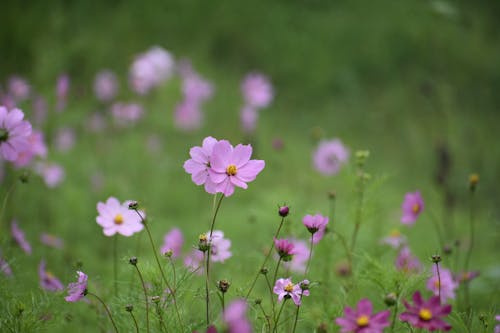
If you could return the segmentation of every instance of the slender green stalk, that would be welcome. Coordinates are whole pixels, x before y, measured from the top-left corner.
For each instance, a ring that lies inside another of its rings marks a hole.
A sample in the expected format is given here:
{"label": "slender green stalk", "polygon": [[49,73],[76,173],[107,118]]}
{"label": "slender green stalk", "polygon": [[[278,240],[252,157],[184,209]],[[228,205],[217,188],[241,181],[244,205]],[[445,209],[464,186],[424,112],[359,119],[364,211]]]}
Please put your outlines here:
{"label": "slender green stalk", "polygon": [[159,303],[156,303],[156,310],[158,317],[160,329],[166,333],[168,332],[168,330],[164,322],[163,316],[162,314],[162,310],[159,305]]}
{"label": "slender green stalk", "polygon": [[223,291],[221,298],[222,311],[224,314],[225,308],[225,294]]}
{"label": "slender green stalk", "polygon": [[273,317],[274,318],[276,314],[275,311],[275,305],[273,293],[273,288],[271,284],[267,275],[266,273],[265,277],[266,283],[268,287],[269,291],[270,298],[270,302],[272,307]]}
{"label": "slender green stalk", "polygon": [[441,281],[440,276],[439,263],[437,262],[435,262],[436,268],[438,279],[438,290],[439,304],[441,304]]}
{"label": "slender green stalk", "polygon": [[[298,305],[296,309],[295,317],[293,326],[292,333],[294,333],[296,329],[296,326],[298,321],[299,313],[301,306],[302,305]],[[299,304],[301,304],[301,302],[303,294],[301,292]]]}
{"label": "slender green stalk", "polygon": [[391,327],[391,333],[395,332],[394,331],[396,320],[397,316],[398,308],[399,299],[396,299],[396,301],[392,318]]}
{"label": "slender green stalk", "polygon": [[269,317],[266,313],[261,303],[259,302],[258,304],[263,314],[267,324],[268,330],[268,332],[271,332],[271,324],[269,318]]}
{"label": "slender green stalk", "polygon": [[285,217],[282,217],[278,228],[274,236],[272,243],[272,245],[263,262],[253,281],[251,286],[244,299],[248,299],[252,291],[261,272],[268,260],[274,249],[275,243],[274,245],[274,240],[278,238],[280,232],[284,222]]}
{"label": "slender green stalk", "polygon": [[134,315],[132,311],[129,312],[132,318],[136,329],[136,333],[139,333],[139,329],[138,324]]}
{"label": "slender green stalk", "polygon": [[[464,266],[464,272],[467,273],[469,269],[470,258],[471,258],[473,248],[474,244],[474,191],[470,191],[470,198],[469,196],[470,203],[469,226],[469,245],[466,254]],[[466,303],[467,309],[469,306],[469,292],[468,283],[466,283],[465,293]]]}
{"label": "slender green stalk", "polygon": [[5,213],[6,205],[11,194],[14,190],[16,186],[17,182],[14,182],[9,188],[6,194],[2,203],[2,206],[0,214],[0,226],[1,226],[3,219]]}
{"label": "slender green stalk", "polygon": [[439,244],[441,249],[443,249],[445,244],[444,238],[440,226],[439,228],[439,223],[438,221],[431,211],[429,209],[428,214],[435,229]]}
{"label": "slender green stalk", "polygon": [[113,237],[113,263],[114,283],[114,287],[115,297],[119,296],[118,295],[118,291],[117,278],[118,275],[117,270],[117,247],[118,237],[116,233]]}
{"label": "slender green stalk", "polygon": [[111,313],[109,309],[101,298],[95,294],[91,293],[92,292],[87,292],[87,295],[90,295],[94,297],[102,304],[108,315],[108,316],[110,319],[115,330],[115,332],[119,332],[116,325]]}
{"label": "slender green stalk", "polygon": [[309,271],[310,265],[310,264],[312,256],[313,250],[313,243],[314,235],[315,234],[311,233],[310,246],[310,250],[307,263],[306,269],[304,274],[306,277]]}
{"label": "slender green stalk", "polygon": [[287,298],[285,298],[282,304],[282,306],[281,306],[277,316],[275,319],[274,327],[273,332],[277,332],[277,329],[280,317],[283,310],[285,304],[287,300]]}
{"label": "slender green stalk", "polygon": [[149,305],[147,293],[147,289],[143,278],[141,273],[137,265],[137,264],[133,266],[135,267],[140,279],[144,294],[145,299],[146,313],[146,323],[147,331],[148,333],[150,332],[149,313]]}
{"label": "slender green stalk", "polygon": [[280,255],[280,258],[278,260],[274,273],[272,282],[275,283],[277,278],[277,275],[281,261],[282,261],[282,257]]}

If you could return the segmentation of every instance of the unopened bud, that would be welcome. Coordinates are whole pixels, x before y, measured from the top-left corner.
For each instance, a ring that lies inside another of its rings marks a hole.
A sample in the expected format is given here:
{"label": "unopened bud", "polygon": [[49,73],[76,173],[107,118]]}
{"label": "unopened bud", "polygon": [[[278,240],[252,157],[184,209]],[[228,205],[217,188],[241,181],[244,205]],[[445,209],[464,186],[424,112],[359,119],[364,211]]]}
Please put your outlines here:
{"label": "unopened bud", "polygon": [[137,257],[132,257],[129,259],[129,263],[132,265],[136,266],[138,261]]}
{"label": "unopened bud", "polygon": [[266,275],[268,273],[268,269],[265,267],[263,267],[260,271],[261,274]]}
{"label": "unopened bud", "polygon": [[260,305],[262,303],[262,299],[259,298],[255,300],[255,304],[258,305]]}
{"label": "unopened bud", "polygon": [[28,183],[30,175],[31,174],[27,171],[25,171],[19,176],[19,180],[23,183]]}
{"label": "unopened bud", "polygon": [[471,174],[469,177],[469,188],[472,192],[473,191],[475,190],[477,185],[479,181],[479,175],[477,174]]}
{"label": "unopened bud", "polygon": [[160,296],[152,296],[151,299],[152,302],[155,303],[159,303],[160,301]]}
{"label": "unopened bud", "polygon": [[125,306],[125,310],[128,312],[132,312],[133,310],[133,305],[131,304],[129,304]]}
{"label": "unopened bud", "polygon": [[165,257],[170,258],[173,256],[173,252],[170,248],[169,250],[167,250],[164,254]]}
{"label": "unopened bud", "polygon": [[223,293],[226,293],[228,290],[230,286],[230,282],[224,279],[223,280],[219,280],[217,284],[218,289]]}
{"label": "unopened bud", "polygon": [[394,293],[392,292],[388,294],[384,297],[384,302],[388,307],[393,306],[397,303],[397,295]]}
{"label": "unopened bud", "polygon": [[210,246],[208,242],[208,238],[207,238],[206,234],[200,234],[199,237],[198,249],[203,252],[205,252],[209,250]]}
{"label": "unopened bud", "polygon": [[441,256],[437,254],[436,255],[432,255],[431,257],[431,261],[434,263],[438,263],[441,262]]}
{"label": "unopened bud", "polygon": [[279,214],[281,217],[285,217],[288,216],[289,212],[289,207],[285,205],[284,206],[280,206],[279,209]]}
{"label": "unopened bud", "polygon": [[137,210],[139,206],[138,202],[136,201],[131,201],[130,203],[129,201],[128,208],[132,210]]}

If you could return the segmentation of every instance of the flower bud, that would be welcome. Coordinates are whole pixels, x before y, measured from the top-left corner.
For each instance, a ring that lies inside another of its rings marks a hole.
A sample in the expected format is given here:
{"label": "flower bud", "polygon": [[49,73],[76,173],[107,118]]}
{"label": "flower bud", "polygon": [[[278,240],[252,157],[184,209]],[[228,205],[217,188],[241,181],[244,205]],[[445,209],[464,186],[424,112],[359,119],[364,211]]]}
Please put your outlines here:
{"label": "flower bud", "polygon": [[309,290],[310,286],[310,281],[308,280],[302,280],[304,281],[300,282],[300,287],[302,291]]}
{"label": "flower bud", "polygon": [[129,209],[133,210],[137,210],[139,206],[138,202],[136,201],[133,201],[129,202],[129,206],[128,204]]}
{"label": "flower bud", "polygon": [[132,257],[129,259],[129,263],[134,266],[136,266],[138,261],[137,257]]}
{"label": "flower bud", "polygon": [[160,301],[160,296],[152,296],[151,299],[152,302],[158,304]]}
{"label": "flower bud", "polygon": [[268,269],[265,267],[263,267],[260,271],[261,274],[266,275],[268,273]]}
{"label": "flower bud", "polygon": [[19,176],[19,180],[23,183],[28,183],[30,175],[31,174],[27,171],[25,171]]}
{"label": "flower bud", "polygon": [[392,292],[388,294],[384,297],[384,302],[388,307],[393,306],[397,303],[397,295],[394,293]]}
{"label": "flower bud", "polygon": [[128,312],[132,312],[133,310],[133,306],[132,304],[128,304],[125,306],[125,310]]}
{"label": "flower bud", "polygon": [[281,217],[285,217],[288,216],[289,212],[289,207],[285,205],[284,206],[280,206],[279,209],[279,214]]}
{"label": "flower bud", "polygon": [[164,254],[165,257],[170,258],[172,257],[173,253],[174,252],[170,249],[168,249]]}
{"label": "flower bud", "polygon": [[258,305],[260,305],[262,303],[262,299],[259,298],[255,300],[255,304]]}
{"label": "flower bud", "polygon": [[210,246],[208,242],[208,238],[207,238],[206,234],[200,234],[199,237],[198,249],[203,252],[205,252],[209,250]]}
{"label": "flower bud", "polygon": [[434,263],[438,263],[441,262],[441,256],[437,254],[436,255],[432,255],[431,257],[431,261]]}
{"label": "flower bud", "polygon": [[226,293],[228,290],[230,286],[230,282],[224,279],[223,280],[219,280],[217,284],[218,289],[223,293]]}
{"label": "flower bud", "polygon": [[477,185],[479,181],[479,175],[474,173],[469,176],[469,187],[470,191],[474,191],[475,190]]}

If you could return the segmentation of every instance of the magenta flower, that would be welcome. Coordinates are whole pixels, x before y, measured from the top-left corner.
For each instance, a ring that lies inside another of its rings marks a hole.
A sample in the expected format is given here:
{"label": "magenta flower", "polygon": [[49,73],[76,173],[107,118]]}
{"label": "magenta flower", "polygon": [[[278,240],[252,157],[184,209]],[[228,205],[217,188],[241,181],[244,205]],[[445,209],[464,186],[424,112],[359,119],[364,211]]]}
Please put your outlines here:
{"label": "magenta flower", "polygon": [[426,285],[428,290],[431,290],[435,296],[441,295],[441,302],[445,303],[447,299],[455,299],[455,291],[459,285],[455,280],[450,270],[442,268],[441,267],[439,271],[440,275],[439,274],[440,279],[438,279],[437,271],[436,266],[433,266],[433,276],[429,278]]}
{"label": "magenta flower", "polygon": [[[96,219],[96,222],[103,227],[103,233],[107,236],[113,236],[116,232],[124,236],[130,236],[135,233],[141,231],[144,227],[139,216],[134,210],[130,210],[128,206],[128,200],[121,204],[114,196],[107,199],[106,203],[99,202],[97,205],[97,210],[99,214]],[[145,217],[144,212],[140,212],[144,219]]]}
{"label": "magenta flower", "polygon": [[306,265],[309,258],[310,248],[306,242],[302,240],[291,239],[290,241],[293,245],[293,255],[291,260],[283,263],[285,269],[300,273],[305,273],[306,269]]}
{"label": "magenta flower", "polygon": [[112,100],[116,96],[118,89],[118,81],[116,75],[112,71],[108,70],[102,70],[96,74],[94,82],[94,92],[98,100],[105,102]]}
{"label": "magenta flower", "polygon": [[[292,298],[293,302],[299,307],[301,303],[301,298],[302,290],[299,284],[293,284],[291,278],[284,279],[280,277],[275,283],[273,290],[274,293],[278,295],[278,301],[281,302],[285,298]],[[304,295],[307,296],[305,292]]]}
{"label": "magenta flower", "polygon": [[80,271],[77,271],[78,280],[74,283],[70,283],[67,288],[68,290],[68,296],[65,297],[65,300],[69,302],[76,302],[82,299],[87,293],[87,284],[88,276],[84,273]]}
{"label": "magenta flower", "polygon": [[46,270],[46,264],[44,260],[41,260],[41,261],[39,265],[39,270],[40,286],[44,289],[50,291],[57,291],[62,290],[65,288],[64,287],[60,280],[55,277],[51,272]]}
{"label": "magenta flower", "polygon": [[[224,233],[219,230],[214,230],[212,233],[212,237],[210,241],[211,245],[210,247],[211,253],[210,260],[213,262],[223,262],[232,256],[232,254],[230,250],[231,242],[229,239],[224,238]],[[209,239],[210,232],[206,232],[207,239]]]}
{"label": "magenta flower", "polygon": [[244,79],[242,83],[241,88],[246,104],[255,108],[263,108],[268,106],[271,102],[274,96],[273,88],[267,77],[260,73],[254,72],[248,74]]}
{"label": "magenta flower", "polygon": [[184,261],[184,266],[191,272],[200,275],[202,274],[203,258],[204,258],[203,253],[197,249],[193,249],[189,254],[185,256]]}
{"label": "magenta flower", "polygon": [[190,153],[191,159],[187,160],[184,164],[184,168],[187,173],[191,174],[192,181],[197,185],[204,185],[205,189],[208,193],[215,194],[216,192],[216,185],[212,181],[209,176],[208,170],[210,169],[210,157],[211,157],[214,145],[218,142],[215,138],[209,136],[204,139],[201,147],[197,146],[190,149]]}
{"label": "magenta flower", "polygon": [[239,299],[231,302],[227,307],[223,313],[223,319],[227,327],[227,333],[252,333],[252,328],[246,314],[248,306],[245,300]]}
{"label": "magenta flower", "polygon": [[396,249],[398,249],[402,246],[406,244],[406,238],[399,232],[400,231],[395,229],[391,231],[390,235],[382,239],[381,242],[382,244],[386,244]]}
{"label": "magenta flower", "polygon": [[31,124],[27,121],[23,121],[24,113],[18,109],[13,109],[9,111],[4,107],[0,105],[0,154],[6,161],[15,161],[20,153],[29,149],[30,145],[29,140],[32,130]]}
{"label": "magenta flower", "polygon": [[172,258],[176,258],[180,256],[182,249],[182,248],[184,241],[183,235],[181,230],[177,228],[173,228],[172,230],[167,233],[164,237],[164,242],[160,250],[162,254],[164,254],[169,251],[172,251]]}
{"label": "magenta flower", "polygon": [[11,226],[11,232],[14,239],[24,252],[29,255],[33,252],[31,246],[26,239],[25,236],[24,232],[20,229],[16,221],[14,220],[13,219]]}
{"label": "magenta flower", "polygon": [[47,246],[59,249],[62,249],[64,246],[64,240],[54,235],[46,233],[41,233],[40,238],[41,243]]}
{"label": "magenta flower", "polygon": [[408,225],[414,224],[416,220],[424,208],[424,202],[421,196],[419,191],[412,193],[406,193],[401,209],[402,211],[401,223]]}
{"label": "magenta flower", "polygon": [[293,242],[287,239],[274,239],[275,248],[280,258],[285,262],[291,261],[295,252],[295,246]]}
{"label": "magenta flower", "polygon": [[344,311],[345,315],[336,319],[335,321],[341,328],[341,333],[382,333],[385,327],[388,327],[390,324],[389,320],[390,312],[391,311],[387,310],[372,314],[373,310],[372,303],[367,299],[363,299],[358,302],[356,309],[345,306]]}
{"label": "magenta flower", "polygon": [[413,256],[410,251],[409,247],[405,246],[400,250],[395,262],[395,267],[396,265],[397,270],[402,271],[408,273],[418,273],[421,269],[421,264],[417,257]]}
{"label": "magenta flower", "polygon": [[328,217],[318,214],[315,215],[307,215],[303,217],[303,224],[313,236],[312,236],[314,244],[317,244],[322,238],[326,229],[326,227],[329,221]]}
{"label": "magenta flower", "polygon": [[404,304],[407,310],[400,315],[400,321],[407,322],[416,328],[422,328],[430,331],[441,330],[448,331],[451,329],[451,325],[441,319],[441,318],[446,316],[450,313],[452,308],[450,304],[442,305],[440,303],[439,297],[433,296],[427,301],[423,300],[419,291],[416,291],[413,296],[413,305],[409,304],[405,299]]}
{"label": "magenta flower", "polygon": [[327,176],[337,174],[342,166],[342,165],[346,163],[348,159],[350,154],[349,150],[345,147],[339,139],[332,139],[334,140],[321,141],[313,155],[313,163],[317,171]]}
{"label": "magenta flower", "polygon": [[45,158],[47,154],[47,147],[45,144],[43,134],[42,132],[33,130],[31,134],[28,138],[29,147],[25,150],[18,153],[17,159],[13,162],[16,168],[24,167],[30,164],[35,156],[39,156],[40,157]]}
{"label": "magenta flower", "polygon": [[231,196],[234,192],[234,187],[237,186],[245,189],[249,186],[246,183],[254,180],[264,167],[266,163],[262,160],[250,160],[252,149],[251,145],[245,145],[239,144],[233,148],[231,144],[225,140],[221,140],[214,145],[210,161],[210,167],[208,171],[211,181],[216,184],[216,191],[222,193],[226,196]]}

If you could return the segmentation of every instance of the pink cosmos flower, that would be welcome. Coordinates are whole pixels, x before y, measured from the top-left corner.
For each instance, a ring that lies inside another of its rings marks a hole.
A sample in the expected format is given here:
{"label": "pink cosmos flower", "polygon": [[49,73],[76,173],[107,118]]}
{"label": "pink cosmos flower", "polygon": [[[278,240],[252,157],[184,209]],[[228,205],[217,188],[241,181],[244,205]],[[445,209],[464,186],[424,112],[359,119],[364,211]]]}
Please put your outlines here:
{"label": "pink cosmos flower", "polygon": [[231,302],[227,307],[223,313],[223,319],[227,326],[227,333],[252,333],[252,328],[246,314],[248,306],[245,300],[241,299],[238,299]]}
{"label": "pink cosmos flower", "polygon": [[408,273],[416,273],[420,272],[421,268],[421,264],[417,257],[413,256],[410,251],[409,247],[405,246],[400,250],[395,262],[395,267],[396,265],[397,270],[402,271]]}
{"label": "pink cosmos flower", "polygon": [[185,99],[176,106],[174,113],[174,123],[176,127],[182,130],[189,131],[195,130],[200,128],[202,123],[203,115],[201,111],[199,103],[188,99]]}
{"label": "pink cosmos flower", "polygon": [[[495,330],[494,333],[500,333],[500,324],[499,324],[495,326]],[[496,321],[499,322],[500,322],[500,315],[496,315],[495,318]]]}
{"label": "pink cosmos flower", "polygon": [[312,238],[314,244],[317,244],[322,238],[326,229],[326,227],[329,221],[328,217],[318,214],[315,215],[307,215],[303,217],[303,224],[313,236]]}
{"label": "pink cosmos flower", "polygon": [[201,275],[203,271],[201,268],[202,268],[203,264],[203,252],[202,252],[197,249],[193,249],[189,254],[185,256],[184,261],[184,266],[189,269],[192,273],[196,273],[197,275]]}
{"label": "pink cosmos flower", "polygon": [[0,154],[6,161],[15,161],[20,153],[30,148],[29,138],[32,132],[31,124],[27,121],[23,121],[24,113],[18,109],[13,109],[9,111],[4,107],[0,105]]}
{"label": "pink cosmos flower", "polygon": [[[278,301],[281,302],[285,298],[292,298],[293,302],[299,307],[301,303],[301,298],[302,290],[299,284],[293,284],[291,278],[284,279],[280,277],[275,283],[273,290],[274,293],[278,295]],[[303,294],[308,296],[305,293]]]}
{"label": "pink cosmos flower", "polygon": [[59,249],[62,249],[64,246],[64,240],[54,235],[46,233],[41,233],[40,238],[41,243],[47,246]]}
{"label": "pink cosmos flower", "polygon": [[214,90],[213,84],[202,77],[191,68],[191,70],[186,72],[182,77],[183,80],[182,85],[182,92],[185,99],[192,101],[196,103],[201,103],[209,99],[213,96]]}
{"label": "pink cosmos flower", "polygon": [[42,158],[45,158],[47,154],[47,147],[44,141],[43,132],[33,130],[31,134],[28,138],[29,147],[25,150],[18,153],[17,159],[13,162],[16,168],[24,167],[30,164],[36,155]]}
{"label": "pink cosmos flower", "polygon": [[134,103],[114,103],[111,107],[111,112],[115,121],[116,125],[123,126],[132,125],[136,123],[140,119],[141,119],[144,113],[144,110],[141,105]]}
{"label": "pink cosmos flower", "polygon": [[445,303],[447,299],[455,299],[455,291],[459,285],[454,279],[452,274],[450,270],[442,268],[440,268],[439,273],[440,280],[438,278],[436,266],[433,266],[433,276],[429,278],[426,285],[428,290],[431,290],[435,296],[441,295],[441,302]]}
{"label": "pink cosmos flower", "polygon": [[191,174],[192,181],[197,185],[204,185],[205,189],[208,193],[215,194],[216,192],[216,187],[209,177],[208,171],[210,167],[210,157],[211,157],[214,145],[218,142],[215,138],[209,136],[204,139],[201,147],[197,146],[190,149],[190,153],[191,159],[187,160],[184,164],[184,168],[187,173]]}
{"label": "pink cosmos flower", "polygon": [[60,280],[55,277],[51,272],[46,270],[46,264],[44,260],[41,260],[41,261],[39,265],[39,270],[40,286],[44,289],[50,291],[57,291],[62,290],[65,288],[64,287]]}
{"label": "pink cosmos flower", "polygon": [[13,274],[9,264],[1,254],[1,251],[0,253],[0,271],[8,277],[11,277]]}
{"label": "pink cosmos flower", "polygon": [[8,89],[9,95],[13,97],[13,98],[16,102],[20,102],[29,98],[31,89],[28,83],[24,78],[17,76],[13,76],[9,79],[8,84]]}
{"label": "pink cosmos flower", "polygon": [[242,83],[241,88],[246,104],[255,108],[264,108],[268,106],[271,102],[274,96],[273,88],[267,77],[260,73],[255,72],[247,74]]}
{"label": "pink cosmos flower", "polygon": [[71,128],[67,127],[63,127],[58,130],[56,135],[55,142],[55,147],[58,151],[63,152],[67,152],[72,149],[75,144],[76,139],[76,135],[74,130]]}
{"label": "pink cosmos flower", "polygon": [[26,254],[31,255],[32,251],[31,245],[28,242],[25,237],[25,236],[24,232],[20,229],[16,221],[14,219],[11,224],[11,230],[12,236],[16,242]]}
{"label": "pink cosmos flower", "polygon": [[242,128],[244,133],[250,134],[254,132],[257,126],[257,123],[259,115],[258,110],[251,106],[245,105],[240,111],[240,120]]}
{"label": "pink cosmos flower", "polygon": [[210,259],[213,262],[223,262],[232,256],[232,254],[230,250],[231,242],[229,239],[224,238],[224,233],[219,230],[213,230],[211,240],[210,237],[210,231],[206,233],[207,239],[209,239],[211,244],[210,248],[211,252]]}
{"label": "pink cosmos flower", "polygon": [[391,231],[390,235],[386,237],[381,240],[381,243],[389,245],[394,248],[397,249],[406,244],[406,238],[396,229],[395,229]]}
{"label": "pink cosmos flower", "polygon": [[318,171],[324,175],[328,176],[337,174],[342,166],[342,165],[346,163],[349,158],[350,152],[342,143],[339,139],[334,139],[326,141],[321,141],[313,155],[313,162],[316,169]]}
{"label": "pink cosmos flower", "polygon": [[349,307],[344,308],[345,317],[338,317],[335,321],[341,328],[341,333],[383,333],[385,327],[390,325],[389,319],[390,313],[390,309],[373,314],[373,310],[372,303],[367,299],[363,299],[358,302],[356,309],[353,309]]}
{"label": "pink cosmos flower", "polygon": [[44,179],[44,181],[49,188],[55,188],[64,180],[65,176],[65,172],[63,167],[57,164],[45,162],[39,163],[35,165],[34,171]]}
{"label": "pink cosmos flower", "polygon": [[136,58],[131,67],[130,72],[130,85],[135,92],[141,95],[147,94],[152,89],[170,78],[173,73],[175,64],[172,55],[167,51],[160,47],[156,46],[141,54]]}
{"label": "pink cosmos flower", "polygon": [[112,100],[116,96],[118,89],[118,81],[116,75],[110,70],[102,70],[96,74],[94,81],[94,92],[98,100],[105,102]]}
{"label": "pink cosmos flower", "polygon": [[264,167],[266,163],[262,160],[250,160],[252,149],[251,145],[245,145],[239,144],[233,148],[231,144],[225,140],[221,140],[214,145],[210,161],[209,175],[212,182],[216,184],[216,191],[222,193],[226,196],[231,196],[234,192],[234,187],[237,186],[245,189],[249,186],[246,183],[254,180]]}
{"label": "pink cosmos flower", "polygon": [[87,125],[86,127],[92,132],[102,132],[106,127],[106,120],[104,116],[100,113],[98,112],[93,112],[89,117],[87,121]]}
{"label": "pink cosmos flower", "polygon": [[280,258],[285,262],[291,261],[295,252],[295,247],[293,242],[287,239],[274,239],[275,248]]}
{"label": "pink cosmos flower", "polygon": [[176,258],[180,256],[181,254],[182,248],[184,241],[183,235],[181,230],[177,228],[173,228],[172,230],[167,233],[164,237],[164,242],[160,250],[162,254],[163,254],[169,251],[172,251],[172,258]]}
{"label": "pink cosmos flower", "polygon": [[70,79],[69,75],[65,74],[61,74],[57,79],[56,88],[57,103],[57,107],[56,108],[58,112],[63,111],[66,105],[67,97],[69,92],[70,86]]}
{"label": "pink cosmos flower", "polygon": [[469,282],[474,279],[480,275],[480,272],[478,271],[470,271],[466,272],[462,272],[458,274],[455,277],[455,281],[458,281],[461,285],[461,283],[465,283]]}
{"label": "pink cosmos flower", "polygon": [[33,107],[33,114],[34,124],[38,125],[39,126],[46,120],[48,112],[48,108],[46,100],[41,96],[36,96],[33,100],[32,109]]}
{"label": "pink cosmos flower", "polygon": [[[116,198],[110,196],[105,203],[99,202],[97,205],[97,210],[99,214],[96,219],[96,222],[103,227],[103,233],[107,236],[113,236],[116,232],[124,236],[130,236],[135,233],[141,231],[144,227],[141,221],[141,219],[135,211],[129,209],[128,205],[129,201],[125,201],[124,203],[120,203]],[[145,214],[141,211],[141,215],[145,218]]]}
{"label": "pink cosmos flower", "polygon": [[416,328],[422,328],[430,331],[441,330],[448,331],[451,329],[451,325],[441,319],[441,318],[446,316],[450,313],[452,308],[450,304],[442,305],[440,303],[439,297],[433,296],[427,301],[423,300],[419,291],[416,291],[413,296],[413,300],[414,304],[409,304],[405,299],[404,304],[407,311],[403,312],[399,317],[402,322],[407,322]]}
{"label": "pink cosmos flower", "polygon": [[406,193],[402,206],[402,212],[401,223],[408,225],[414,224],[416,220],[424,208],[424,202],[421,196],[419,191],[412,193]]}
{"label": "pink cosmos flower", "polygon": [[290,241],[293,245],[293,255],[291,260],[287,262],[283,262],[283,266],[286,270],[290,269],[289,270],[300,273],[305,273],[306,269],[306,265],[309,258],[310,248],[306,242],[302,240],[291,239]]}
{"label": "pink cosmos flower", "polygon": [[84,273],[80,271],[77,271],[78,280],[74,283],[70,283],[67,288],[68,290],[68,296],[65,297],[65,300],[69,302],[76,302],[80,300],[86,295],[87,291],[87,284],[88,276]]}

